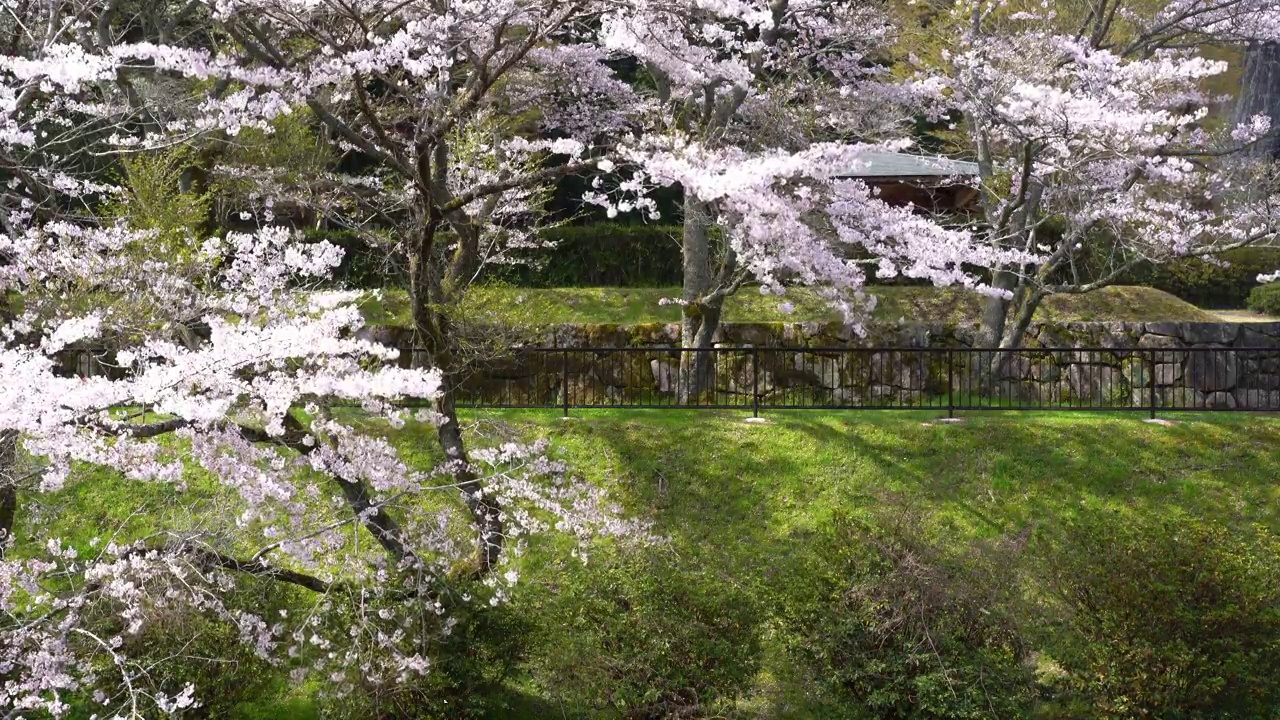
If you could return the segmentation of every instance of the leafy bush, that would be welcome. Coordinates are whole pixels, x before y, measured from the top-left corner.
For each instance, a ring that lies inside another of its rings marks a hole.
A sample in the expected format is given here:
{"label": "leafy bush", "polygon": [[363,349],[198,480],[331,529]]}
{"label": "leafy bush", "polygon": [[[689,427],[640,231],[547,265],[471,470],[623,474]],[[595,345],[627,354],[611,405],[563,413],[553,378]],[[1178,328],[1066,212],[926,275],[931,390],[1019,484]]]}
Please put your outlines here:
{"label": "leafy bush", "polygon": [[540,237],[555,244],[553,250],[535,250],[529,254],[530,265],[492,266],[488,275],[524,287],[650,287],[680,285],[682,278],[680,247],[681,228],[676,226],[600,224],[581,226],[561,226],[544,231]]}
{"label": "leafy bush", "polygon": [[[543,231],[540,238],[555,244],[552,248],[533,249],[521,254],[522,263],[489,265],[484,269],[483,279],[524,287],[650,287],[679,285],[683,279],[679,241],[681,230],[679,226],[600,224],[583,226],[560,226]],[[306,236],[313,241],[326,240],[342,247],[345,253],[343,261],[334,274],[335,285],[355,289],[371,289],[381,287],[404,287],[403,264],[385,249],[371,247],[354,233],[340,230],[310,230]]]}
{"label": "leafy bush", "polygon": [[[118,614],[91,611],[88,615],[88,631],[101,638],[121,638],[121,655],[130,658],[134,685],[146,692],[162,692],[171,697],[180,694],[188,684],[194,685],[199,706],[183,716],[197,718],[239,717],[242,705],[268,702],[285,691],[287,676],[267,659],[258,656],[252,647],[242,640],[239,628],[225,618],[183,603],[155,604],[149,609],[147,621],[137,633],[126,632]],[[266,617],[273,617],[281,609],[290,607],[293,597],[288,588],[277,583],[248,580],[242,583],[223,598],[228,607],[241,609]],[[101,709],[90,697],[92,688],[86,688],[86,696],[71,703],[78,710],[73,717],[88,719]],[[103,657],[100,673],[106,687],[117,687],[119,668],[107,657]]]}
{"label": "leafy bush", "polygon": [[[358,683],[324,699],[324,717],[356,720],[464,720],[499,716],[515,700],[507,690],[507,684],[526,655],[529,628],[521,617],[504,604],[493,607],[479,600],[451,605],[446,617],[457,621],[447,633],[442,631],[441,618],[429,613],[418,619],[422,625],[405,629],[427,639],[422,652],[431,663],[424,675],[412,675],[393,683]],[[486,595],[484,588],[469,581],[459,581],[450,587],[455,596],[467,594],[479,599]]]}
{"label": "leafy bush", "polygon": [[1159,522],[1100,513],[1084,515],[1067,529],[1064,540],[1049,554],[1053,594],[1067,603],[1066,631],[1056,634],[1068,640],[1055,659],[1067,670],[1063,683],[1082,700],[1092,705],[1090,716],[1122,718],[1273,718],[1280,707],[1280,633],[1280,541],[1262,528],[1244,532],[1192,518]]}
{"label": "leafy bush", "polygon": [[815,677],[824,682],[850,717],[875,717],[883,720],[1023,717],[1033,707],[1037,689],[1015,610],[1019,605],[1014,548],[1018,543],[945,550],[921,532],[922,519],[910,510],[892,504],[882,520],[869,527],[838,520],[805,576],[819,578],[807,598],[799,595],[783,615],[789,651]]}
{"label": "leafy bush", "polygon": [[327,241],[343,249],[343,259],[332,275],[333,285],[349,289],[376,289],[386,287],[402,287],[406,284],[401,272],[401,265],[393,254],[384,249],[372,247],[356,233],[348,230],[320,230],[312,229],[305,232],[307,242]]}
{"label": "leafy bush", "polygon": [[536,596],[527,598],[526,609],[539,629],[537,646],[529,666],[535,682],[552,698],[569,707],[584,710],[610,710],[631,718],[697,717],[747,689],[759,665],[761,652],[757,631],[761,615],[753,597],[720,576],[675,568],[676,559],[661,549],[623,553],[596,551],[587,565],[568,569],[558,580],[541,587]]}
{"label": "leafy bush", "polygon": [[1280,268],[1280,248],[1242,248],[1222,254],[1220,262],[1195,259],[1183,259],[1157,266],[1150,266],[1137,270],[1126,284],[1144,284],[1170,293],[1197,306],[1216,308],[1239,308],[1244,306],[1252,290],[1258,286],[1257,275]]}
{"label": "leafy bush", "polygon": [[1280,281],[1261,285],[1255,288],[1250,292],[1247,303],[1247,307],[1254,312],[1267,315],[1280,316]]}

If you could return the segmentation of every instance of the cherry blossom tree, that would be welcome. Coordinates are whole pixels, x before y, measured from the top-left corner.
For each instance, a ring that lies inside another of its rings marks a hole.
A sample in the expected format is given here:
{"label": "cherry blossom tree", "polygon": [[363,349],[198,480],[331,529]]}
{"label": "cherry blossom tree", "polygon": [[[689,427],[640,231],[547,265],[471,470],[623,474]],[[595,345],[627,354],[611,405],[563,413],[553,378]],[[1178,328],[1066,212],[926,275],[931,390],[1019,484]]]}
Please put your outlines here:
{"label": "cherry blossom tree", "polygon": [[[391,56],[412,83],[414,67],[442,82],[432,63],[466,55],[465,41],[486,8],[402,20],[381,41],[329,17],[317,32],[345,33],[354,42],[332,63],[318,45],[298,73],[260,60],[282,51],[268,40],[310,17],[313,4],[184,4],[175,15],[124,16],[118,3],[6,4],[8,43],[0,60],[0,163],[5,173],[0,251],[0,697],[3,716],[64,715],[73,710],[129,718],[179,713],[201,701],[199,687],[168,688],[164,671],[130,656],[130,641],[156,617],[182,608],[227,623],[264,659],[344,693],[353,687],[399,683],[429,670],[433,646],[452,631],[460,602],[500,602],[519,575],[516,565],[503,566],[530,533],[553,529],[582,539],[598,535],[644,536],[639,526],[620,520],[600,491],[569,479],[538,443],[464,452],[452,404],[447,346],[432,344],[411,367],[401,367],[399,351],[361,338],[362,314],[347,295],[298,293],[336,267],[342,253],[329,243],[304,243],[284,226],[206,238],[192,233],[161,247],[157,230],[106,218],[105,207],[129,201],[129,190],[113,183],[112,158],[212,136],[222,141],[307,107],[349,148],[378,129],[326,120],[335,110],[364,102],[350,69],[379,73]],[[445,287],[471,268],[480,232],[464,233],[479,202],[495,215],[505,192],[524,186],[505,173],[518,162],[562,145],[506,139],[488,176],[467,186],[491,190],[423,203],[406,199],[452,182],[444,139],[423,157],[365,147],[386,169],[420,161],[424,183],[381,188],[391,203],[421,211],[419,231],[452,218],[454,247],[421,247],[416,287]],[[190,513],[154,518],[157,529],[140,534],[109,528],[86,547],[57,536],[39,523],[20,522],[21,502],[97,477],[85,469],[113,473],[140,488],[163,486],[193,503]],[[512,10],[484,16],[500,45],[486,59],[497,66],[537,45],[523,33],[560,17],[549,5],[545,16]],[[231,589],[250,578],[303,592],[302,613],[270,615],[228,601]],[[497,78],[478,68],[475,81],[444,81],[443,113],[432,121],[443,139]],[[388,433],[419,426],[435,430],[445,447],[438,467],[420,470],[402,459]],[[83,378],[61,366],[68,349],[94,349],[102,372]],[[395,38],[423,42],[410,56],[394,49]],[[436,408],[410,413],[402,404],[416,399]],[[332,185],[369,185],[337,176]],[[390,78],[381,90],[401,99]],[[234,36],[226,56],[214,49]]]}
{"label": "cherry blossom tree", "polygon": [[1222,101],[1206,90],[1206,81],[1226,71],[1226,63],[1207,58],[1202,49],[1205,43],[1273,38],[1280,27],[1273,4],[1254,1],[1150,3],[1104,0],[1072,12],[1058,5],[961,3],[935,25],[944,36],[936,68],[921,75],[946,84],[949,104],[963,114],[965,143],[981,167],[981,231],[992,246],[1023,250],[1036,260],[991,266],[995,292],[985,302],[981,341],[986,346],[1018,347],[1042,298],[1055,293],[1084,293],[1115,283],[1140,264],[1192,256],[1209,257],[1226,250],[1272,240],[1278,228],[1276,183],[1269,166],[1252,160],[1246,151],[1270,131],[1269,119],[1255,114],[1227,127],[1211,113]]}
{"label": "cherry blossom tree", "polygon": [[237,137],[250,132],[272,133],[282,121],[297,117],[314,126],[321,142],[329,143],[334,162],[302,170],[259,162],[227,163],[213,169],[248,183],[260,206],[245,211],[270,221],[285,201],[302,204],[331,221],[359,231],[402,259],[407,270],[416,366],[440,372],[440,391],[435,397],[441,448],[454,463],[455,482],[468,491],[486,548],[479,561],[484,572],[499,560],[504,532],[500,509],[480,495],[454,405],[453,392],[468,363],[456,327],[456,310],[486,261],[529,243],[536,229],[538,188],[559,177],[593,167],[593,141],[622,126],[635,104],[629,86],[613,78],[602,49],[585,41],[598,8],[553,2],[369,3],[342,5],[284,1],[276,2],[221,2],[208,5],[210,26],[228,41],[211,45],[198,35],[195,43],[116,42],[101,53],[129,71],[199,82],[187,103],[167,102],[161,123],[170,138],[198,135],[235,146]]}
{"label": "cherry blossom tree", "polygon": [[[949,231],[905,208],[890,208],[862,183],[852,180],[867,152],[904,149],[904,125],[935,92],[931,83],[893,82],[883,60],[897,30],[882,5],[857,2],[770,0],[727,3],[694,1],[685,3],[643,3],[607,16],[601,35],[605,46],[640,59],[650,82],[652,112],[647,135],[623,146],[628,169],[639,168],[632,181],[679,186],[684,191],[683,232],[682,346],[708,349],[717,337],[724,300],[750,282],[758,282],[762,293],[782,295],[787,284],[814,286],[853,324],[860,325],[871,305],[861,291],[866,271],[853,257],[875,258],[875,271],[882,277],[901,275],[981,288],[961,265],[991,260],[1007,250],[975,247],[964,233]],[[684,355],[679,386],[685,402],[706,384],[709,365],[705,352]],[[632,208],[630,199],[613,200],[603,191],[596,199],[620,211]]]}

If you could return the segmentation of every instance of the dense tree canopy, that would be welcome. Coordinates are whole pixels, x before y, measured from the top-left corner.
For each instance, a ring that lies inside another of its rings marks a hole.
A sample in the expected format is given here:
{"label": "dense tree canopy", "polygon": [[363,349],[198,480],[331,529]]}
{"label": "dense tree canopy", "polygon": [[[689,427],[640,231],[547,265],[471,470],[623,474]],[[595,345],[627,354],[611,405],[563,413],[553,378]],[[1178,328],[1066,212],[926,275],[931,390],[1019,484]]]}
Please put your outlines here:
{"label": "dense tree canopy", "polygon": [[[1151,2],[1101,0],[1068,9],[965,2],[933,18],[934,52],[897,58],[903,21],[877,4],[823,0],[368,0],[197,0],[5,2],[0,20],[0,377],[0,708],[59,716],[91,698],[104,717],[167,714],[199,702],[200,687],[168,688],[124,649],[129,637],[172,608],[194,609],[228,625],[255,654],[342,692],[356,684],[389,684],[429,671],[432,648],[453,630],[453,610],[467,603],[501,601],[519,573],[507,564],[527,534],[553,529],[583,541],[600,535],[648,542],[643,523],[623,519],[594,485],[572,481],[541,443],[469,448],[453,395],[479,348],[459,331],[459,307],[484,266],[538,246],[550,186],[567,175],[591,178],[590,204],[656,219],[653,188],[679,186],[685,195],[686,343],[710,343],[722,299],[750,281],[780,296],[788,284],[813,285],[858,323],[867,270],[977,288],[992,299],[991,341],[1012,344],[1029,313],[1005,328],[1010,306],[1022,313],[1046,294],[1104,286],[1135,261],[1208,253],[1272,238],[1277,221],[1271,172],[1241,152],[1271,129],[1268,118],[1251,115],[1232,127],[1209,124],[1203,80],[1224,70],[1199,44],[1278,39],[1280,22],[1262,0]],[[58,537],[41,537],[42,552],[9,552],[21,497],[53,491],[86,467],[184,492],[216,486],[215,502],[155,518],[155,531],[124,543],[104,535],[87,557]],[[972,228],[947,227],[908,208],[892,208],[851,175],[867,151],[910,149],[907,128],[915,117],[952,118],[982,169],[983,219]],[[284,219],[350,229],[408,270],[414,348],[405,353],[368,340],[349,294],[304,292],[342,260],[334,244],[303,242]],[[248,581],[277,583],[304,594],[308,613],[270,615],[232,602],[234,588]],[[382,432],[409,422],[433,427],[443,461],[429,473],[414,470]],[[58,358],[69,347],[96,348],[111,371],[91,378],[68,377]],[[177,201],[164,203],[142,192],[147,166],[177,177]],[[203,208],[220,207],[249,224],[246,232],[209,223]],[[1078,271],[1100,251],[1104,270],[1090,279]]]}

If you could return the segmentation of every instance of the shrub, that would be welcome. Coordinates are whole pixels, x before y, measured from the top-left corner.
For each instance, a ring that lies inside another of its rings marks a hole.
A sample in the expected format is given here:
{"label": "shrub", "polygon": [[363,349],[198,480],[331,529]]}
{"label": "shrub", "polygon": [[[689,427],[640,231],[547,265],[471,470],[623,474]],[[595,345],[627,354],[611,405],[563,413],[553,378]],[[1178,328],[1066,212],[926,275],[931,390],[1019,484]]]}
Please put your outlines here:
{"label": "shrub", "polygon": [[760,612],[752,597],[721,576],[677,568],[669,551],[660,548],[622,553],[597,550],[585,566],[568,568],[562,576],[542,588],[524,607],[539,630],[536,652],[531,653],[530,669],[534,680],[552,698],[569,707],[584,710],[611,710],[630,718],[698,717],[747,689],[761,661],[758,631]]}
{"label": "shrub", "polygon": [[1063,682],[1100,717],[1219,718],[1273,718],[1280,706],[1280,603],[1280,541],[1263,529],[1241,532],[1193,518],[1159,522],[1110,514],[1084,515],[1067,529],[1064,540],[1049,555],[1053,593],[1067,605],[1066,632],[1058,635],[1069,640],[1055,659],[1067,670]]}
{"label": "shrub", "polygon": [[1247,303],[1247,307],[1254,312],[1267,315],[1280,316],[1280,281],[1260,285],[1250,292]]}
{"label": "shrub", "polygon": [[790,653],[838,699],[848,716],[893,719],[1023,717],[1033,707],[1037,690],[1016,614],[1018,587],[1012,545],[963,547],[952,552],[931,541],[920,529],[923,520],[907,509],[891,504],[883,519],[871,527],[839,521],[821,545],[825,550],[804,575],[818,579],[807,598],[799,596],[783,614]]}
{"label": "shrub", "polygon": [[387,250],[372,247],[355,232],[344,230],[318,230],[312,229],[305,232],[307,242],[327,241],[343,249],[343,259],[332,275],[332,283],[339,287],[350,289],[375,289],[387,287],[404,287],[405,281],[401,274],[401,267],[395,256]]}
{"label": "shrub", "polygon": [[1239,308],[1244,306],[1252,290],[1258,286],[1257,275],[1280,268],[1280,248],[1259,248],[1238,249],[1224,253],[1220,262],[1188,258],[1139,269],[1126,283],[1131,284],[1144,284],[1170,293],[1197,306],[1216,308]]}
{"label": "shrub", "polygon": [[357,682],[324,697],[324,717],[356,720],[464,720],[499,716],[515,700],[507,690],[508,682],[526,656],[529,628],[522,618],[504,603],[494,607],[478,599],[488,594],[479,583],[456,581],[449,590],[455,596],[469,594],[478,600],[450,605],[447,618],[457,621],[448,633],[442,631],[441,618],[429,613],[419,618],[421,625],[405,629],[427,639],[421,653],[429,658],[430,666],[426,673],[390,683]]}
{"label": "shrub", "polygon": [[[679,285],[683,279],[679,241],[681,228],[676,226],[600,224],[596,225],[554,227],[541,232],[541,239],[555,244],[552,248],[532,249],[519,255],[524,262],[509,264],[492,264],[485,267],[482,277],[488,282],[501,282],[523,287],[647,287]],[[340,230],[311,230],[306,233],[310,241],[326,240],[343,248],[345,257],[333,276],[334,285],[354,289],[372,289],[382,287],[404,287],[406,279],[401,261],[385,248],[373,248],[353,232]]]}
{"label": "shrub", "polygon": [[681,226],[598,224],[581,226],[564,226],[548,229],[541,234],[542,238],[555,244],[553,250],[536,250],[529,253],[530,264],[490,266],[488,276],[525,287],[656,287],[680,285],[683,273],[680,250]]}
{"label": "shrub", "polygon": [[[194,685],[199,706],[183,717],[214,718],[237,717],[242,705],[268,702],[286,690],[287,676],[269,660],[258,656],[252,647],[242,639],[239,627],[231,621],[212,612],[178,602],[156,604],[149,609],[146,622],[137,633],[126,632],[118,614],[95,608],[88,613],[88,630],[101,638],[119,637],[122,641],[121,654],[129,658],[134,685],[146,692],[162,692],[170,697],[180,694],[188,684]],[[271,582],[246,580],[222,598],[227,606],[270,617],[291,605],[294,596],[287,587]],[[119,669],[104,656],[100,673],[106,687],[117,687]],[[79,710],[75,717],[91,718],[99,708],[88,696],[71,704]]]}

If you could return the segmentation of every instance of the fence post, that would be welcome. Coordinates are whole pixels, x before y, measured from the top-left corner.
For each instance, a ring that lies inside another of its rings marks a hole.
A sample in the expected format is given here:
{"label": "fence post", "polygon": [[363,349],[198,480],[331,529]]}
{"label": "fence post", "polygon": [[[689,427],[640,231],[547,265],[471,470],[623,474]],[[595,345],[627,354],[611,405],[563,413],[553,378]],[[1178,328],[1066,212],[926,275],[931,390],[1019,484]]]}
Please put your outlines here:
{"label": "fence post", "polygon": [[948,404],[948,419],[954,418],[954,411],[955,413],[953,382],[954,370],[953,349],[947,348],[947,372],[948,386],[947,390]]}
{"label": "fence post", "polygon": [[1150,353],[1150,369],[1149,390],[1150,396],[1149,400],[1150,410],[1150,419],[1156,419],[1157,408],[1156,381],[1156,362],[1157,352],[1154,348]]}
{"label": "fence post", "polygon": [[562,351],[562,392],[563,416],[568,418],[570,405],[569,392],[569,379],[568,348]]}
{"label": "fence post", "polygon": [[753,346],[751,349],[752,369],[752,393],[753,417],[758,419],[759,413],[758,375],[759,371],[757,348]]}

